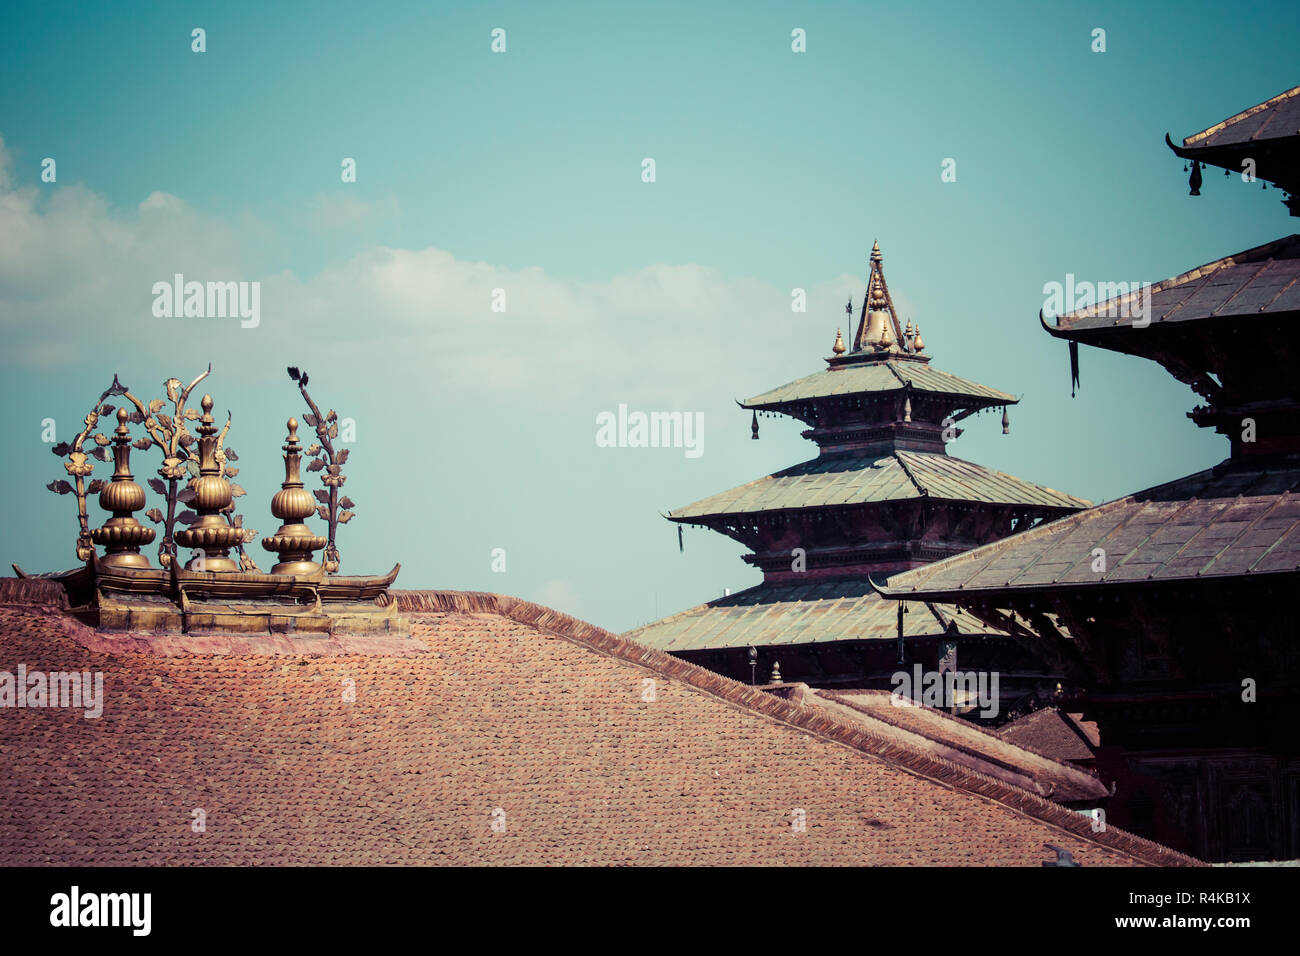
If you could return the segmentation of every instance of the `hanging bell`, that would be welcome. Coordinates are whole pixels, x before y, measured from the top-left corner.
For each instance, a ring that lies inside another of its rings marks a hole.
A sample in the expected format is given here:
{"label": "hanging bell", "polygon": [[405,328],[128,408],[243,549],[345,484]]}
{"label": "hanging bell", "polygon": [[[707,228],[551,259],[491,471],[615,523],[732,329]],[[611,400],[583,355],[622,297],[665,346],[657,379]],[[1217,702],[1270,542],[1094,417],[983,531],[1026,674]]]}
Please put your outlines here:
{"label": "hanging bell", "polygon": [[1009,434],[1009,418],[1007,406],[1003,406],[1002,427],[1002,434]]}
{"label": "hanging bell", "polygon": [[757,418],[756,409],[753,414],[751,429],[752,433],[752,440],[758,440],[759,436],[759,426]]}

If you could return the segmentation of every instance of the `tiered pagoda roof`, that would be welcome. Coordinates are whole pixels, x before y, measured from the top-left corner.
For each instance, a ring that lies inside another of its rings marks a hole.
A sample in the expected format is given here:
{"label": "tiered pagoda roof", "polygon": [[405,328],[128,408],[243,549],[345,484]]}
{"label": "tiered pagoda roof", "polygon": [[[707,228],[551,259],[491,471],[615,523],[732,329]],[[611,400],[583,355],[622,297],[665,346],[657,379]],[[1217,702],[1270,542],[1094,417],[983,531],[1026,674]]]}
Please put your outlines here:
{"label": "tiered pagoda roof", "polygon": [[[947,455],[946,442],[962,433],[956,422],[989,408],[1005,408],[1018,402],[1013,396],[932,367],[918,328],[900,325],[883,272],[883,259],[877,242],[872,248],[868,285],[851,351],[844,347],[840,333],[827,369],[741,402],[743,408],[794,417],[811,426],[803,434],[820,445],[819,457],[668,513],[674,522],[706,526],[739,540],[755,552],[745,559],[765,570],[768,581],[803,582],[799,572],[786,572],[792,547],[806,550],[809,573],[890,572],[918,565],[1087,506],[1087,501]],[[814,528],[809,523],[827,523],[833,515],[837,526]]]}
{"label": "tiered pagoda roof", "polygon": [[[741,406],[758,413],[790,415],[810,426],[803,434],[819,445],[818,457],[670,512],[670,521],[710,528],[742,542],[752,551],[744,559],[764,571],[764,583],[632,631],[631,638],[748,680],[751,670],[743,655],[746,647],[762,648],[761,667],[777,661],[785,678],[825,686],[872,686],[878,669],[895,670],[901,655],[937,656],[941,641],[977,636],[987,649],[1010,638],[951,606],[915,604],[901,620],[894,603],[882,601],[868,587],[867,574],[885,576],[937,560],[1088,506],[1084,500],[947,455],[946,443],[962,433],[956,423],[985,409],[1005,409],[1019,401],[1013,396],[933,367],[919,329],[899,322],[883,272],[883,258],[877,243],[872,249],[868,285],[849,348],[839,331],[825,370],[751,398]],[[1043,675],[1040,661],[1017,658],[1019,677],[1007,681],[1013,695],[1023,693]]]}
{"label": "tiered pagoda roof", "polygon": [[[1073,360],[1082,343],[1154,360],[1203,398],[1188,418],[1229,438],[1230,457],[1216,466],[912,570],[876,582],[877,592],[902,604],[946,602],[1035,647],[1063,676],[1068,690],[1060,702],[1096,721],[1105,747],[1097,752],[1098,773],[1118,786],[1107,817],[1213,861],[1293,858],[1300,819],[1294,805],[1276,797],[1295,777],[1294,745],[1285,735],[1300,698],[1300,664],[1293,597],[1300,582],[1300,378],[1300,235],[1292,235],[1206,264],[1143,290],[1062,316],[1044,329],[1070,343]],[[1293,189],[1300,182],[1299,87],[1190,138],[1176,152],[1193,160],[1193,189],[1200,185],[1199,162],[1240,170],[1242,158],[1257,159],[1257,175]]]}

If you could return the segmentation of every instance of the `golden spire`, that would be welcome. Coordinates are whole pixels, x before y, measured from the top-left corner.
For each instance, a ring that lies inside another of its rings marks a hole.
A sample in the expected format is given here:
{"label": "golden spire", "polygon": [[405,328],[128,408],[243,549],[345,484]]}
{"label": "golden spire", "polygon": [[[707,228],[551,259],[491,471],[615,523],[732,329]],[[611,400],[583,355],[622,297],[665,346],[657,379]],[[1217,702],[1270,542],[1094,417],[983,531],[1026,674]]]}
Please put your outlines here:
{"label": "golden spire", "polygon": [[198,518],[189,528],[176,533],[175,538],[182,547],[204,550],[204,557],[189,562],[186,569],[213,572],[239,571],[237,563],[229,557],[229,548],[242,541],[243,529],[233,527],[221,514],[233,502],[233,492],[229,481],[221,475],[221,464],[216,460],[217,431],[212,414],[213,400],[210,394],[204,394],[201,403],[203,414],[198,427],[199,437],[200,476],[192,481],[189,486],[195,495],[193,501]]}
{"label": "golden spire", "polygon": [[842,330],[838,328],[832,351],[836,356],[843,354],[846,350],[846,349],[842,336]]}
{"label": "golden spire", "polygon": [[306,576],[319,572],[322,566],[313,560],[313,551],[326,547],[327,539],[313,534],[302,520],[316,512],[316,506],[312,495],[305,490],[300,475],[300,443],[296,434],[299,423],[294,416],[287,421],[288,435],[283,447],[286,476],[281,489],[273,497],[271,505],[272,514],[285,522],[275,534],[262,540],[264,549],[279,554],[280,562],[272,567],[270,573]]}
{"label": "golden spire", "polygon": [[131,514],[144,508],[146,500],[143,488],[133,480],[129,465],[130,441],[126,424],[129,414],[124,406],[117,409],[118,425],[114,433],[113,444],[115,470],[110,482],[100,491],[99,500],[100,506],[114,515],[104,525],[91,533],[92,540],[106,547],[107,555],[99,562],[103,565],[119,567],[149,568],[148,559],[138,553],[140,546],[152,542],[156,531],[143,525]]}
{"label": "golden spire", "polygon": [[901,340],[902,332],[883,273],[883,258],[877,241],[873,243],[870,259],[868,288],[864,299],[860,322],[854,340],[854,351],[873,349],[885,352],[892,347],[894,342]]}
{"label": "golden spire", "polygon": [[919,328],[919,323],[915,328],[915,337],[913,341],[913,347],[915,352],[920,352],[924,347],[924,343]]}

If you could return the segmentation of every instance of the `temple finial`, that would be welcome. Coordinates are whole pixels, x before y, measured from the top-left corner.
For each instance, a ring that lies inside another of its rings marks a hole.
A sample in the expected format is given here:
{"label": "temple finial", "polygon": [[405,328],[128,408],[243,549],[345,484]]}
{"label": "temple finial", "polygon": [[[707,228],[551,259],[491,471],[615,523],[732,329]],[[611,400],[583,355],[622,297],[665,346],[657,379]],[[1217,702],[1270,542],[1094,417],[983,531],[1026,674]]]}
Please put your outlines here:
{"label": "temple finial", "polygon": [[837,356],[842,354],[846,351],[846,347],[843,341],[841,328],[837,328],[837,332],[832,351]]}
{"label": "temple finial", "polygon": [[872,350],[876,352],[890,352],[896,343],[902,343],[902,330],[883,273],[883,260],[877,240],[872,247],[867,293],[864,298],[861,319],[854,340],[854,351]]}
{"label": "temple finial", "polygon": [[921,352],[925,347],[919,328],[919,323],[915,328],[915,335],[913,341],[913,348],[915,352]]}
{"label": "temple finial", "polygon": [[280,561],[272,567],[271,573],[301,576],[309,576],[321,571],[322,566],[313,560],[313,552],[326,546],[326,538],[313,534],[303,520],[316,513],[316,505],[312,494],[305,490],[300,475],[301,452],[299,440],[296,435],[298,420],[292,416],[287,422],[288,434],[284,447],[285,479],[280,490],[273,496],[271,506],[272,514],[284,522],[274,535],[264,538],[262,544],[265,550],[279,554]]}

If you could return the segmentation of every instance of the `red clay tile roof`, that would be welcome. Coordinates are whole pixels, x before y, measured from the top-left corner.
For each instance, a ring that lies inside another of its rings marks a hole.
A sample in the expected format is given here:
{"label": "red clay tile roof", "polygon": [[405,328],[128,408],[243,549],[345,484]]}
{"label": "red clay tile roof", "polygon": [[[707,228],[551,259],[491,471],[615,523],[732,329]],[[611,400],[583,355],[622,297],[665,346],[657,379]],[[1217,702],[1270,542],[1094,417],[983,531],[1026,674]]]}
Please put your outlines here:
{"label": "red clay tile roof", "polygon": [[[1098,743],[1073,716],[1062,713],[1052,706],[1034,712],[1007,724],[999,729],[998,734],[1005,740],[1053,757],[1058,760],[1088,761],[1095,758],[1094,748]],[[1091,724],[1092,731],[1096,733],[1096,724]]]}
{"label": "red clay tile roof", "polygon": [[1017,784],[1058,802],[1094,801],[1107,797],[1109,791],[1097,777],[1074,766],[1063,763],[1063,759],[1040,747],[1027,747],[936,709],[922,706],[896,706],[888,690],[829,691],[817,690],[808,692],[813,703],[819,698],[851,708],[850,718],[869,723],[882,722],[904,734],[920,736],[919,745],[943,754],[950,760]]}
{"label": "red clay tile roof", "polygon": [[[1051,855],[1042,844],[1060,845],[1085,865],[1192,864],[1191,859],[1113,828],[1094,834],[1087,819],[1033,794],[810,708],[797,706],[537,605],[488,594],[407,591],[398,597],[414,628],[408,646],[358,651],[345,640],[258,654],[234,644],[187,653],[174,639],[112,638],[93,633],[51,606],[13,605],[13,593],[0,587],[0,671],[23,664],[48,671],[102,670],[107,701],[99,720],[65,708],[0,710],[0,864],[1013,864],[1034,866]],[[795,807],[806,811],[806,833],[790,827]],[[204,833],[191,829],[195,808],[206,812]],[[496,808],[504,812],[505,832],[492,832]],[[355,681],[355,703],[344,702],[346,682]]]}

